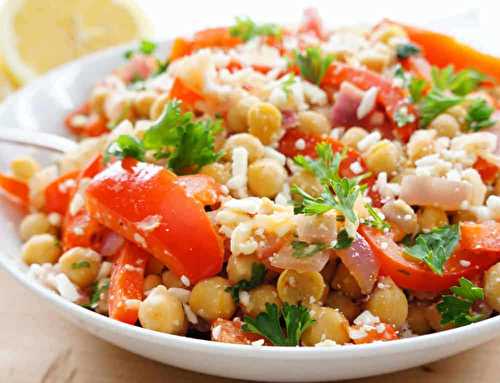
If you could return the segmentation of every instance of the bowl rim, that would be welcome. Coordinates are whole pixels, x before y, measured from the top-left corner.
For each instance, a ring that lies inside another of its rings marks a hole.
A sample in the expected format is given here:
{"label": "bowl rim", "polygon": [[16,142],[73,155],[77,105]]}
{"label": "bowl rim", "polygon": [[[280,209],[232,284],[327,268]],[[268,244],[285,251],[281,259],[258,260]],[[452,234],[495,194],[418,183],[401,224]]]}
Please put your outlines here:
{"label": "bowl rim", "polygon": [[[419,350],[454,342],[463,337],[470,337],[477,331],[492,331],[492,340],[500,331],[500,315],[472,324],[440,332],[385,342],[379,342],[358,345],[352,344],[329,347],[313,347],[253,346],[224,343],[163,333],[120,322],[82,307],[65,299],[41,284],[18,267],[20,262],[16,259],[9,256],[0,248],[0,266],[18,281],[41,298],[47,301],[55,308],[84,321],[94,321],[103,329],[107,331],[124,333],[128,336],[137,339],[170,345],[186,350],[195,348],[203,352],[217,352],[223,354],[238,354],[249,357],[266,356],[278,354],[289,359],[314,359],[320,357],[351,358],[355,352],[357,357],[369,357],[378,353],[395,354],[412,350]],[[82,58],[65,64],[51,70],[21,89],[8,96],[0,105],[0,115],[7,112],[17,101],[55,77],[62,76],[72,68],[80,67],[92,62],[114,58],[134,46],[138,42],[133,42],[93,53]],[[170,48],[171,40],[158,40],[158,45],[161,50]]]}

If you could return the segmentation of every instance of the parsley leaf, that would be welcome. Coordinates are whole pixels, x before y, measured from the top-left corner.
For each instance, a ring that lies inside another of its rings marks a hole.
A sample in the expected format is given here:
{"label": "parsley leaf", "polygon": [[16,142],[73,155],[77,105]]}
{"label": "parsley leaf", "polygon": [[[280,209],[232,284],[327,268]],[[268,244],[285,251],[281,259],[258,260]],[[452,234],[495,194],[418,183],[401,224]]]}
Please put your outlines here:
{"label": "parsley leaf", "polygon": [[471,312],[472,307],[475,302],[484,299],[484,293],[482,288],[476,286],[469,280],[462,277],[459,282],[459,286],[455,286],[450,289],[453,295],[443,295],[442,300],[437,306],[438,311],[440,312],[442,317],[441,324],[445,325],[449,323],[459,326],[467,325],[478,321],[484,319],[483,315]]}
{"label": "parsley leaf", "polygon": [[442,91],[448,90],[459,96],[464,96],[473,91],[486,79],[486,76],[480,72],[472,69],[466,69],[455,73],[453,66],[450,65],[442,69],[436,67],[432,67],[431,72],[431,76],[433,84],[433,88]]}
{"label": "parsley leaf", "polygon": [[337,250],[348,248],[352,245],[354,238],[351,238],[345,228],[338,233],[337,237],[337,241],[333,248]]}
{"label": "parsley leaf", "polygon": [[425,80],[414,77],[413,76],[409,82],[408,87],[408,88],[412,102],[420,102],[423,97],[423,92],[426,85],[426,84]]}
{"label": "parsley leaf", "polygon": [[245,42],[254,38],[258,36],[265,36],[280,37],[282,33],[281,27],[276,24],[269,23],[261,24],[257,24],[252,20],[248,17],[237,17],[235,25],[231,26],[229,29],[231,36],[240,38],[241,40]]}
{"label": "parsley leaf", "polygon": [[[142,40],[139,44],[139,46],[137,50],[137,54],[138,53],[146,55],[150,55],[152,54],[156,51],[157,47],[157,44],[149,40]],[[124,53],[124,58],[128,59],[132,58],[136,53],[134,50],[129,50]]]}
{"label": "parsley leaf", "polygon": [[264,265],[260,263],[252,263],[252,271],[250,280],[242,280],[232,286],[226,288],[225,291],[230,293],[235,303],[239,303],[239,294],[241,290],[250,290],[262,284],[264,280],[266,273],[266,269]]}
{"label": "parsley leaf", "polygon": [[490,118],[494,110],[484,99],[480,98],[475,98],[472,102],[467,111],[467,114],[465,119],[467,124],[468,129],[476,132],[483,128],[485,128],[495,124],[495,121]]}
{"label": "parsley leaf", "polygon": [[266,303],[266,311],[259,314],[255,319],[247,316],[244,319],[243,330],[247,332],[255,333],[265,337],[276,346],[295,346],[299,345],[300,338],[303,332],[315,322],[311,317],[307,308],[300,305],[291,305],[285,302],[281,310],[276,304]]}
{"label": "parsley leaf", "polygon": [[366,208],[371,217],[371,219],[367,219],[364,223],[377,229],[381,231],[386,231],[390,229],[390,224],[384,220],[380,214],[369,204],[365,204],[365,208]]}
{"label": "parsley leaf", "polygon": [[402,127],[406,125],[415,121],[416,119],[415,115],[409,112],[407,107],[408,106],[405,105],[401,106],[395,111],[394,118],[398,127]]}
{"label": "parsley leaf", "polygon": [[292,241],[291,245],[293,249],[292,256],[299,258],[307,258],[313,256],[319,252],[326,249],[329,245],[322,243],[310,244],[306,242],[300,241]]}
{"label": "parsley leaf", "polygon": [[421,119],[420,123],[422,128],[426,127],[429,123],[433,121],[438,115],[444,112],[448,109],[463,102],[463,98],[458,96],[451,95],[447,95],[441,91],[436,89],[432,89],[427,96],[422,99],[420,105]]}
{"label": "parsley leaf", "polygon": [[101,298],[101,295],[107,292],[109,288],[109,279],[103,279],[103,280],[95,282],[92,286],[91,295],[89,304],[82,305],[85,307],[89,309],[95,309],[97,306]]}
{"label": "parsley leaf", "polygon": [[128,135],[120,135],[117,140],[108,147],[105,154],[105,162],[107,162],[111,156],[121,159],[127,157],[131,157],[136,159],[140,161],[144,160],[145,153],[145,149],[143,144],[140,140],[135,137]]}
{"label": "parsley leaf", "polygon": [[459,226],[456,224],[434,229],[427,233],[420,234],[416,237],[414,246],[405,246],[404,249],[407,254],[426,263],[433,272],[439,275],[443,275],[445,262],[450,258],[460,239],[460,235]]}
{"label": "parsley leaf", "polygon": [[405,44],[400,44],[396,45],[396,53],[398,58],[400,59],[404,59],[409,57],[413,55],[416,55],[420,53],[420,48],[415,45],[411,43],[403,43]]}
{"label": "parsley leaf", "polygon": [[177,173],[191,172],[195,172],[203,166],[216,161],[222,156],[222,152],[215,152],[215,135],[221,130],[221,125],[220,121],[214,122],[210,120],[194,121],[192,113],[182,113],[180,107],[180,101],[173,101],[168,103],[164,111],[158,120],[146,132],[143,139],[144,148],[147,150],[154,150],[156,158],[167,158],[169,167]]}
{"label": "parsley leaf", "polygon": [[324,55],[319,47],[310,47],[306,49],[305,54],[304,54],[296,50],[294,53],[293,60],[300,70],[301,76],[305,79],[317,85],[320,84],[328,68],[334,59],[334,56],[330,54]]}
{"label": "parsley leaf", "polygon": [[75,262],[71,264],[71,269],[76,270],[83,268],[88,268],[90,267],[90,263],[87,261],[82,261],[78,262]]}

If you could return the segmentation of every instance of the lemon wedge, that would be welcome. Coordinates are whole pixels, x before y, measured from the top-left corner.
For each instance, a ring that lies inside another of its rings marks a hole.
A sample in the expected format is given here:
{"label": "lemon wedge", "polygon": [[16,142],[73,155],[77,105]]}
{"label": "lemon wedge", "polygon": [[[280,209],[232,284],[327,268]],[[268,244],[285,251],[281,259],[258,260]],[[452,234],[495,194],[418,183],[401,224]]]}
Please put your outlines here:
{"label": "lemon wedge", "polygon": [[54,67],[100,49],[151,35],[150,25],[142,12],[133,0],[6,0],[0,15],[0,54],[4,59],[4,65],[7,73],[15,84],[22,85]]}

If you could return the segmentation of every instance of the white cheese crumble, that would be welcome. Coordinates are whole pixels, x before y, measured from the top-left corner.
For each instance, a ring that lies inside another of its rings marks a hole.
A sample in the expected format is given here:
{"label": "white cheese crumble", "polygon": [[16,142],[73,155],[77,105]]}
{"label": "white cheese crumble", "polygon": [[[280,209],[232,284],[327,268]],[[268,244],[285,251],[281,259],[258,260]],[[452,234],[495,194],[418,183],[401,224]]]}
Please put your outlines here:
{"label": "white cheese crumble", "polygon": [[138,233],[134,233],[134,234],[133,238],[135,242],[139,244],[141,247],[145,248],[146,246],[146,242],[144,238],[140,235]]}
{"label": "white cheese crumble", "polygon": [[169,293],[173,295],[183,303],[188,303],[190,297],[191,291],[183,288],[172,287],[167,290]]}
{"label": "white cheese crumble", "polygon": [[259,339],[250,343],[252,344],[250,345],[255,346],[263,346],[265,342],[264,339]]}
{"label": "white cheese crumble", "polygon": [[231,179],[227,182],[227,186],[232,190],[239,194],[239,198],[240,197],[246,196],[247,179],[248,165],[248,151],[243,147],[236,147],[232,153],[233,162],[232,163],[232,175]]}
{"label": "white cheese crumble", "polygon": [[212,338],[216,340],[219,339],[220,336],[222,331],[222,328],[219,324],[212,329]]}
{"label": "white cheese crumble", "polygon": [[459,261],[460,265],[465,268],[469,267],[470,265],[471,267],[471,262],[463,259]]}
{"label": "white cheese crumble", "polygon": [[363,170],[360,163],[357,161],[350,163],[350,169],[355,175],[360,174],[364,171]]}
{"label": "white cheese crumble", "polygon": [[138,229],[143,230],[141,231],[147,232],[155,230],[156,228],[160,226],[161,222],[161,216],[159,215],[150,215],[145,218],[141,221],[137,223],[137,225]]}
{"label": "white cheese crumble", "polygon": [[196,315],[192,310],[188,304],[184,303],[181,305],[183,305],[184,311],[189,322],[193,324],[197,324],[198,323],[198,319]]}
{"label": "white cheese crumble", "polygon": [[72,302],[76,302],[80,298],[80,294],[78,292],[77,288],[69,279],[65,274],[61,273],[55,276],[55,285],[57,290],[62,297]]}
{"label": "white cheese crumble", "polygon": [[189,287],[191,283],[190,282],[189,278],[187,276],[183,275],[180,278],[180,280],[184,286]]}
{"label": "white cheese crumble", "polygon": [[242,305],[244,306],[248,306],[250,302],[250,296],[248,292],[243,290],[239,292],[239,299]]}
{"label": "white cheese crumble", "polygon": [[369,114],[373,109],[375,105],[378,92],[378,87],[370,87],[364,94],[358,107],[356,112],[357,118],[361,120],[363,118]]}
{"label": "white cheese crumble", "polygon": [[379,131],[375,131],[369,134],[357,143],[357,149],[363,152],[370,148],[373,145],[377,143],[381,139],[381,135]]}
{"label": "white cheese crumble", "polygon": [[304,150],[306,146],[305,140],[301,138],[295,141],[295,145],[294,145],[297,150]]}
{"label": "white cheese crumble", "polygon": [[332,347],[339,346],[335,341],[328,339],[324,339],[314,345],[314,347]]}

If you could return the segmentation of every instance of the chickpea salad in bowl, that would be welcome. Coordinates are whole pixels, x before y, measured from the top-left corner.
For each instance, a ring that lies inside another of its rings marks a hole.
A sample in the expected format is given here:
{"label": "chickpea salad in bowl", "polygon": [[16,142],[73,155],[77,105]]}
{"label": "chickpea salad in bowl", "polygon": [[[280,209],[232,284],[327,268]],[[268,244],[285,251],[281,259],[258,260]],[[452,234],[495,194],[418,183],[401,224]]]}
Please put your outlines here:
{"label": "chickpea salad in bowl", "polygon": [[500,184],[500,87],[500,59],[479,52],[445,35],[385,20],[371,28],[326,28],[315,11],[308,9],[298,27],[256,23],[248,18],[238,18],[232,26],[202,30],[192,36],[173,39],[168,57],[155,57],[156,43],[145,40],[124,55],[123,64],[94,86],[87,101],[65,118],[65,126],[80,140],[77,149],[62,154],[55,163],[43,168],[29,156],[13,159],[10,174],[0,173],[0,188],[30,211],[20,223],[21,257],[33,278],[71,302],[118,321],[160,332],[227,343],[263,346],[335,346],[396,340],[464,326],[495,316],[500,312]]}

